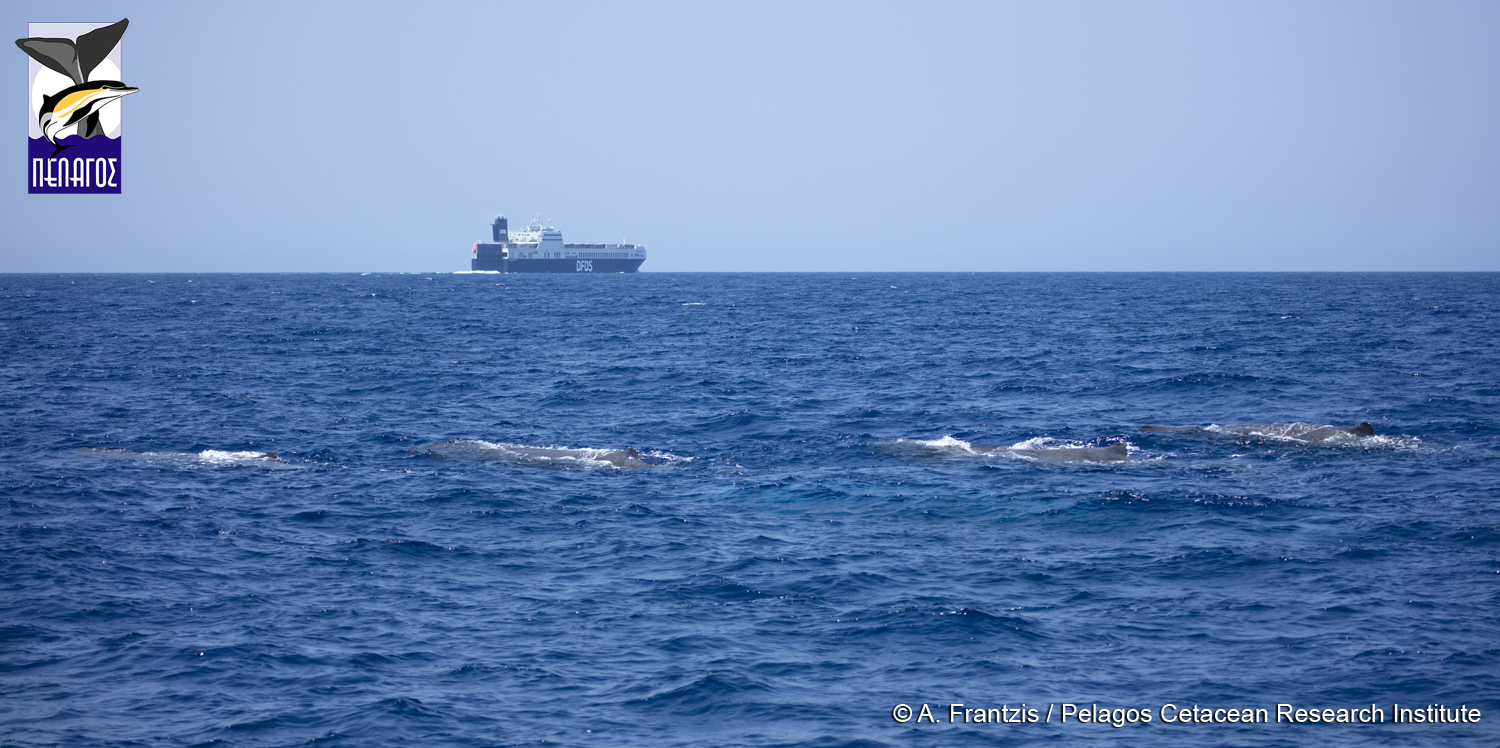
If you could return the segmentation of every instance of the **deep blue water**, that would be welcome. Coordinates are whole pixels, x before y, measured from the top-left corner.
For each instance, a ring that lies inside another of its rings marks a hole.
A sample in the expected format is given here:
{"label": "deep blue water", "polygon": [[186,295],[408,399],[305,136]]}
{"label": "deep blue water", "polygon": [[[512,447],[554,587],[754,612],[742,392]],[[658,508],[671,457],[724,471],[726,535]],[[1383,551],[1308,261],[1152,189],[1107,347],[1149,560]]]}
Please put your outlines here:
{"label": "deep blue water", "polygon": [[[1253,745],[1495,745],[1500,729],[1500,276],[1492,274],[646,274],[603,276],[387,275],[0,275],[0,742],[6,745],[648,746]],[[1166,704],[1241,709],[1383,707],[1387,724],[1162,724]],[[981,708],[1078,704],[1151,709],[1150,725],[947,723],[952,703]],[[1378,436],[1327,443],[1232,432],[1138,433],[1140,424],[1355,424],[1367,420]],[[1101,446],[1124,441],[1133,460],[1099,464],[973,453],[966,445]],[[1392,704],[1480,708],[1479,724],[1390,724]],[[625,470],[597,460],[528,456],[522,448],[637,449],[653,467]],[[929,704],[940,724],[896,723],[892,707]]]}

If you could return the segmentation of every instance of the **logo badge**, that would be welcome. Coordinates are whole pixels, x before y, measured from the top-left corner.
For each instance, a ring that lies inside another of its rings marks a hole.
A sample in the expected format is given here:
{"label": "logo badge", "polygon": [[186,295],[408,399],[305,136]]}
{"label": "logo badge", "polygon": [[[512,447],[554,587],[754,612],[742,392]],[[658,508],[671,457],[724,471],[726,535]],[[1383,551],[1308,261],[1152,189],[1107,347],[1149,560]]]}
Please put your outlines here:
{"label": "logo badge", "polygon": [[122,83],[119,43],[128,25],[128,18],[112,24],[84,23],[30,23],[28,37],[15,42],[29,57],[29,110],[28,191],[33,194],[68,193],[115,194],[121,193],[121,108],[115,101],[138,90]]}

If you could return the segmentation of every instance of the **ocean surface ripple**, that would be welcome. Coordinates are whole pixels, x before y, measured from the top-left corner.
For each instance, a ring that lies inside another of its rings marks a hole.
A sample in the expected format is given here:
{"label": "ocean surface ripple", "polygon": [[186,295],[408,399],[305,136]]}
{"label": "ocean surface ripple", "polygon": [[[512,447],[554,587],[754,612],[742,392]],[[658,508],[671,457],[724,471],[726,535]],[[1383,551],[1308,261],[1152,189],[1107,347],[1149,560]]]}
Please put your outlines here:
{"label": "ocean surface ripple", "polygon": [[[424,275],[0,275],[0,744],[8,746],[596,746],[1215,745],[1495,745],[1500,708],[1500,275],[1478,274],[646,274],[606,276]],[[987,708],[1075,704],[1105,707],[1338,708],[1444,705],[1482,709],[1480,724],[1250,725],[949,724],[948,706]],[[1213,427],[1231,424],[1353,424],[1368,421],[1377,436],[1320,442]],[[1038,461],[1025,451],[1120,444],[1130,448],[1126,462]],[[895,722],[893,706],[930,704],[938,723]],[[1206,427],[1191,433],[1137,432],[1146,423]],[[618,467],[607,456],[630,447],[645,466]]]}

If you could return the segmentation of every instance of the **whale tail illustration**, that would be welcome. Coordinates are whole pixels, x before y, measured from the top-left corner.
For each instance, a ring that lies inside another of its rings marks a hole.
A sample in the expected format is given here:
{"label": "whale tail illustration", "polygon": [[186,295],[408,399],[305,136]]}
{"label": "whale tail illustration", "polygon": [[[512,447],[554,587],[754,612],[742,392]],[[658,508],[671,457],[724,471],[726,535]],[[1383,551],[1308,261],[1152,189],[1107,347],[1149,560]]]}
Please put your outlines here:
{"label": "whale tail illustration", "polygon": [[80,35],[77,39],[35,37],[16,40],[16,45],[41,64],[72,79],[75,85],[85,83],[92,72],[109,54],[119,42],[129,23],[128,19]]}
{"label": "whale tail illustration", "polygon": [[78,126],[78,135],[85,139],[88,139],[103,133],[103,127],[100,121],[100,117],[98,112],[94,112],[87,116]]}
{"label": "whale tail illustration", "polygon": [[[34,37],[16,40],[16,45],[45,67],[67,76],[78,86],[87,82],[91,73],[106,58],[119,42],[129,24],[128,18],[80,35],[75,39]],[[90,114],[78,123],[78,134],[86,140],[104,132],[97,111]],[[67,146],[58,145],[53,157]]]}

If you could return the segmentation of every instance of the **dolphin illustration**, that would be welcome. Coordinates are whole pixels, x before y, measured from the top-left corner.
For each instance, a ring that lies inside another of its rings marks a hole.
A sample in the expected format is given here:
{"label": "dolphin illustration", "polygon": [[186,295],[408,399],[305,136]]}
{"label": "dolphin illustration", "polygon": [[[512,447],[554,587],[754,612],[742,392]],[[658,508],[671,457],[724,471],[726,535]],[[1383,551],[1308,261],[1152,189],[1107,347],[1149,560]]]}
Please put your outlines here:
{"label": "dolphin illustration", "polygon": [[139,91],[118,81],[90,81],[89,76],[118,44],[129,23],[127,18],[118,22],[80,35],[75,39],[35,37],[16,40],[17,46],[42,65],[69,77],[75,85],[44,98],[38,117],[38,123],[48,141],[55,146],[54,156],[68,146],[59,145],[62,131],[76,124],[79,136],[88,139],[103,133],[98,114],[100,108],[125,95]]}
{"label": "dolphin illustration", "polygon": [[1138,429],[1142,432],[1192,433],[1227,433],[1281,438],[1309,442],[1349,441],[1376,436],[1371,423],[1363,422],[1351,427],[1328,425],[1316,425],[1297,422],[1286,424],[1242,424],[1214,425],[1209,427],[1187,426],[1165,426],[1146,424]]}
{"label": "dolphin illustration", "polygon": [[[44,98],[38,120],[38,124],[47,140],[55,146],[54,156],[68,146],[59,145],[60,132],[81,121],[87,120],[79,130],[98,129],[98,108],[131,93],[138,92],[137,88],[129,87],[118,81],[95,81],[74,86]],[[88,138],[93,136],[86,134],[82,136]]]}

